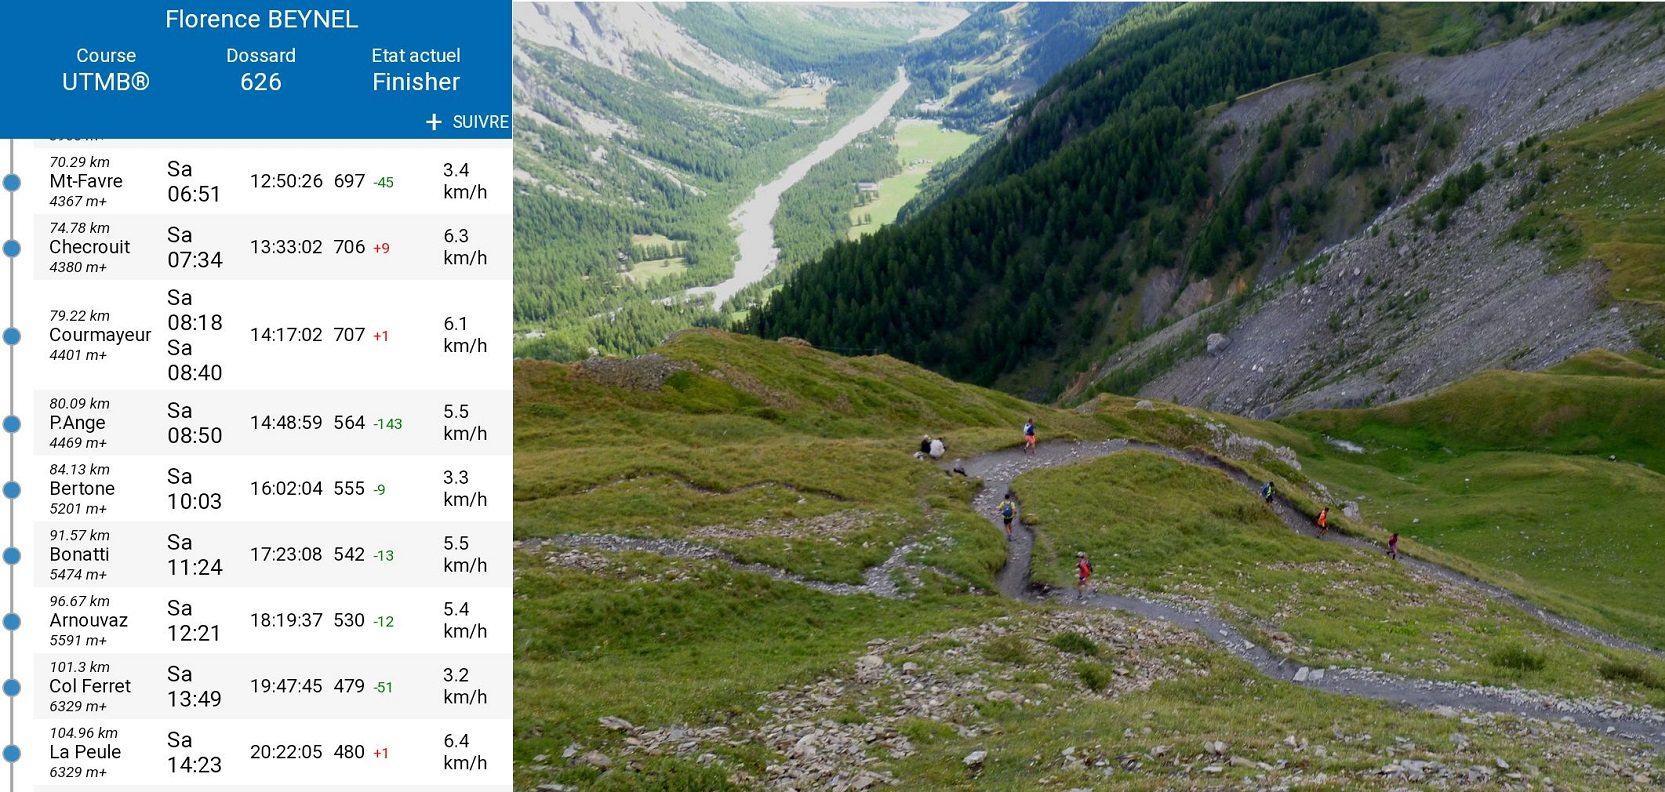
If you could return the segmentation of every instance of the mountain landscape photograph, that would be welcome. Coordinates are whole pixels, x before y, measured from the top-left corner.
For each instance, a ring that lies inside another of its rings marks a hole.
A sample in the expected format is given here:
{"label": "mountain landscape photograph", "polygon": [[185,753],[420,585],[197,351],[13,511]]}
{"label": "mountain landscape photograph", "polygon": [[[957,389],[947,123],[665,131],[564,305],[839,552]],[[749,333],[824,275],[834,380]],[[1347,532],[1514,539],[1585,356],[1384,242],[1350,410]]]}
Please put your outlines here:
{"label": "mountain landscape photograph", "polygon": [[514,7],[516,790],[1649,789],[1665,783],[1665,5],[1620,3],[1044,3],[518,2]]}

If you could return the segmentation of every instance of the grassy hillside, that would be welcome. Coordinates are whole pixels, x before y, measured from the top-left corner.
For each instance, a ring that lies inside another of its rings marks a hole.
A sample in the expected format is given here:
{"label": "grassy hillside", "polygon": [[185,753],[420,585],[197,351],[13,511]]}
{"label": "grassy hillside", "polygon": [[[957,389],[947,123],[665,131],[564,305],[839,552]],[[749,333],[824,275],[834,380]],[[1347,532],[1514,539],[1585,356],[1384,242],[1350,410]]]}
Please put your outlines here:
{"label": "grassy hillside", "polygon": [[[516,370],[516,788],[555,783],[602,789],[747,789],[793,780],[801,788],[826,788],[874,774],[902,789],[1118,786],[1136,788],[1209,784],[1376,785],[1383,765],[1408,757],[1464,765],[1500,758],[1561,785],[1618,789],[1632,773],[1659,772],[1655,761],[1566,726],[1492,718],[1464,721],[1328,695],[1270,681],[1185,630],[1113,614],[1024,605],[987,593],[1006,549],[996,530],[970,507],[972,484],[909,457],[923,432],[948,438],[952,456],[1013,445],[1022,420],[1034,417],[1047,440],[1125,436],[1206,448],[1214,417],[1105,397],[1083,411],[1060,411],[950,381],[891,358],[846,358],[802,346],[707,331],[682,334],[646,359],[568,364],[520,360]],[[1106,582],[1217,600],[1255,626],[1288,632],[1291,651],[1344,664],[1386,664],[1435,677],[1474,677],[1641,702],[1665,695],[1646,686],[1665,670],[1550,633],[1517,615],[1483,606],[1462,613],[1387,563],[1300,538],[1267,522],[1256,501],[1214,473],[1135,453],[1023,479],[1023,498],[1049,542],[1094,549]],[[536,542],[567,535],[677,538],[814,580],[854,582],[904,542],[913,545],[893,580],[907,597],[837,596],[704,558]],[[1311,481],[1260,452],[1237,462],[1310,503]],[[1505,640],[1548,667],[1513,671],[1488,659]],[[1607,680],[1595,667],[1603,659],[1635,673]],[[1036,574],[1052,580],[1058,565],[1042,558]],[[1264,432],[1299,439],[1295,430],[1257,424]],[[1384,622],[1383,598],[1403,613]],[[979,749],[988,753],[976,767],[962,760]]]}
{"label": "grassy hillside", "polygon": [[[704,539],[746,561],[758,561],[827,581],[859,582],[862,570],[883,561],[896,546],[946,520],[955,537],[953,557],[944,561],[968,583],[987,588],[1004,551],[961,512],[950,516],[919,513],[920,501],[942,504],[964,497],[964,485],[911,458],[922,433],[945,438],[955,457],[1012,443],[1026,418],[1041,410],[1004,394],[967,388],[889,358],[848,359],[812,349],[765,342],[742,343],[723,334],[685,333],[662,348],[658,359],[592,366],[522,363],[517,370],[518,390],[516,462],[517,537],[526,538],[562,533],[600,532],[636,536]],[[1095,430],[1092,419],[1045,409],[1043,422],[1056,437]],[[752,537],[742,530],[698,532],[715,525],[743,526],[755,522],[792,522],[797,530]]]}
{"label": "grassy hillside", "polygon": [[1602,262],[1611,274],[1607,288],[1614,299],[1651,303],[1665,309],[1665,206],[1658,200],[1660,180],[1665,179],[1665,162],[1658,154],[1665,142],[1665,90],[1661,90],[1548,139],[1548,151],[1540,178],[1545,187],[1532,186],[1519,200],[1535,206],[1515,229],[1516,236],[1543,240],[1559,261],[1566,264],[1593,258]]}
{"label": "grassy hillside", "polygon": [[1427,396],[1370,410],[1314,412],[1291,417],[1286,425],[1359,443],[1368,451],[1354,455],[1314,440],[1306,469],[1338,487],[1338,498],[1359,497],[1369,520],[1443,551],[1476,561],[1498,581],[1570,615],[1657,646],[1665,646],[1665,584],[1652,572],[1665,558],[1665,434],[1657,417],[1665,414],[1665,378],[1655,366],[1611,353],[1593,352],[1542,373],[1487,372]]}
{"label": "grassy hillside", "polygon": [[1451,452],[1497,451],[1530,451],[1616,457],[1628,463],[1638,462],[1655,471],[1665,471],[1665,424],[1657,419],[1665,413],[1665,380],[1657,376],[1658,370],[1606,352],[1593,352],[1573,358],[1561,367],[1542,372],[1488,371],[1428,395],[1369,410],[1314,411],[1290,418],[1289,425],[1344,437],[1382,451],[1385,465]]}
{"label": "grassy hillside", "polygon": [[1384,40],[1395,50],[1440,55],[1456,55],[1501,40],[1505,40],[1534,29],[1552,9],[1505,3],[1401,3],[1372,3],[1373,10],[1381,17]]}
{"label": "grassy hillside", "polygon": [[[1599,670],[1611,657],[1604,649],[1567,641],[1548,627],[1523,619],[1513,609],[1405,575],[1398,564],[1379,554],[1366,555],[1345,546],[1298,539],[1248,491],[1219,473],[1152,454],[1128,454],[1064,468],[1033,472],[1020,478],[1017,487],[1039,536],[1035,576],[1057,586],[1072,586],[1075,550],[1087,550],[1099,575],[1117,585],[1163,594],[1180,602],[1213,602],[1261,640],[1315,667],[1363,665],[1412,676],[1605,694],[1610,688]],[[1543,659],[1543,667],[1526,673],[1511,662],[1518,651]],[[1651,697],[1665,704],[1665,689]]]}

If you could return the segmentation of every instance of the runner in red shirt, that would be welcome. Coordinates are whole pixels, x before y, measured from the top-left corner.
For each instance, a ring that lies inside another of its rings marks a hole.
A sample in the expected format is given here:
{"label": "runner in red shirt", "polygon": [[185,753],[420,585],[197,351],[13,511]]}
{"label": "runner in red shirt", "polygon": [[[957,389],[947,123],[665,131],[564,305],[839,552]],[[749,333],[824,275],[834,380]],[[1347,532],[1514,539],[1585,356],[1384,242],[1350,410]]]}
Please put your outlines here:
{"label": "runner in red shirt", "polygon": [[1077,552],[1077,587],[1078,600],[1084,598],[1084,593],[1090,579],[1093,569],[1091,564],[1085,552]]}

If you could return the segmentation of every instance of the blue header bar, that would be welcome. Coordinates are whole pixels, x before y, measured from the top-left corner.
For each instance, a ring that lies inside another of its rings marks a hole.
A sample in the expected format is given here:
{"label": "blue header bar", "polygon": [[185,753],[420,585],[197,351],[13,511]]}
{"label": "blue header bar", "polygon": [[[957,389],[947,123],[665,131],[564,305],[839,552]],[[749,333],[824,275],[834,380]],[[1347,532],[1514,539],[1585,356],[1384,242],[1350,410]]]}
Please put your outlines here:
{"label": "blue header bar", "polygon": [[511,3],[507,0],[464,2],[429,0],[325,0],[326,6],[297,0],[135,0],[56,3],[25,0],[0,4],[0,138],[210,138],[505,139],[511,137]]}

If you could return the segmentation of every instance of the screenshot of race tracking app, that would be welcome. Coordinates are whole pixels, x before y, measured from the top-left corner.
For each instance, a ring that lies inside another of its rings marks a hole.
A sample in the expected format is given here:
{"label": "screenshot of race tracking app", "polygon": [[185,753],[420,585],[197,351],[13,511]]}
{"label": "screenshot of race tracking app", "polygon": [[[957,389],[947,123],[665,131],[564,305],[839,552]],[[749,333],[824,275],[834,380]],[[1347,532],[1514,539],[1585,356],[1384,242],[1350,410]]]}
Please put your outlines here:
{"label": "screenshot of race tracking app", "polygon": [[145,1],[78,5],[14,4],[0,11],[0,167],[4,180],[7,496],[5,750],[11,789],[506,789],[511,766],[510,349],[511,176],[508,5],[340,1],[330,6]]}

